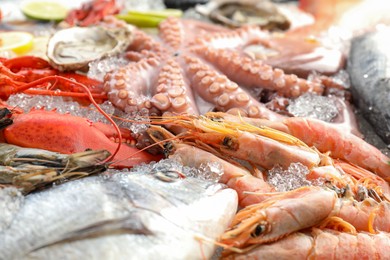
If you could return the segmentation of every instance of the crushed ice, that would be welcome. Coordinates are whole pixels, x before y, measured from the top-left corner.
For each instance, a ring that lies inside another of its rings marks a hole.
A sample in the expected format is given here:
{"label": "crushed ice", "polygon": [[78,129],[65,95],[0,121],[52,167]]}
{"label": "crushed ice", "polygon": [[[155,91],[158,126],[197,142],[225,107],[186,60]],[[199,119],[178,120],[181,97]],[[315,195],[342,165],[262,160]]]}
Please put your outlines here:
{"label": "crushed ice", "polygon": [[321,96],[311,93],[305,93],[291,102],[287,108],[288,112],[298,117],[306,117],[313,118],[325,121],[330,122],[337,116],[339,112],[335,101],[332,97]]}
{"label": "crushed ice", "polygon": [[12,221],[14,217],[14,215],[18,212],[22,205],[24,201],[24,197],[21,193],[20,191],[13,187],[8,187],[6,188],[0,189],[0,231],[2,231],[6,229]]}
{"label": "crushed ice", "polygon": [[333,82],[342,86],[347,89],[351,87],[350,77],[347,71],[343,70],[341,70],[334,75],[331,78]]}
{"label": "crushed ice", "polygon": [[299,188],[303,186],[310,186],[314,184],[305,177],[309,173],[309,169],[301,163],[292,163],[287,170],[283,170],[283,168],[279,166],[275,166],[275,167],[268,171],[268,181],[271,185],[275,187],[277,191],[281,192],[290,191]]}
{"label": "crushed ice", "polygon": [[[27,112],[34,108],[38,109],[43,108],[46,110],[51,110],[56,109],[56,112],[63,114],[66,113],[70,113],[71,115],[83,117],[87,118],[92,121],[97,122],[99,121],[107,123],[106,118],[92,105],[87,106],[85,107],[81,106],[78,102],[65,100],[63,97],[55,96],[28,95],[25,94],[15,94],[10,97],[7,102],[11,106],[20,107],[24,112]],[[105,102],[99,105],[108,115],[113,114],[115,110],[114,106],[109,101],[105,101]]]}
{"label": "crushed ice", "polygon": [[109,72],[117,68],[123,67],[129,63],[129,61],[122,57],[116,56],[112,56],[103,59],[94,61],[89,63],[89,66],[88,77],[91,78],[101,81],[103,81],[105,75]]}
{"label": "crushed ice", "polygon": [[131,130],[134,134],[137,134],[145,132],[148,128],[149,127],[148,122],[150,122],[149,115],[149,113],[147,109],[141,109],[140,111],[128,112],[116,111],[116,117],[117,115],[120,119],[113,120],[118,124],[119,127],[127,128]]}
{"label": "crushed ice", "polygon": [[140,174],[152,174],[158,179],[168,182],[172,182],[180,179],[187,178],[196,178],[212,182],[218,182],[223,174],[223,169],[221,165],[216,162],[212,162],[201,164],[198,169],[194,167],[185,166],[176,160],[174,159],[165,159],[158,162],[152,162],[148,164],[141,164],[134,167],[128,172],[121,170],[114,170],[110,169],[105,174],[109,176],[118,173],[126,174],[130,172]]}

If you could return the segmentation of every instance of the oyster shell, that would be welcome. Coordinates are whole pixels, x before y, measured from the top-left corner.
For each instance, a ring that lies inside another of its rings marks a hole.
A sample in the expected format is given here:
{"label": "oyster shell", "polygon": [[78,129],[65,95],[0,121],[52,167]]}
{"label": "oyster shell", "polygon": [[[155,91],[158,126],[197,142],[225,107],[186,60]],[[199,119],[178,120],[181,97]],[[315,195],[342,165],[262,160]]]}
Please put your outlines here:
{"label": "oyster shell", "polygon": [[129,26],[113,27],[93,26],[91,27],[74,27],[58,31],[49,40],[47,48],[47,56],[52,66],[62,71],[69,70],[87,70],[89,62],[109,56],[111,56],[125,51],[133,39],[132,34],[133,27]]}
{"label": "oyster shell", "polygon": [[199,13],[207,17],[214,22],[221,23],[227,26],[235,28],[248,24],[255,24],[264,29],[273,30],[287,30],[290,26],[290,21],[280,12],[275,4],[268,0],[243,0],[239,1],[233,0],[214,0],[205,5],[197,5],[195,9]]}

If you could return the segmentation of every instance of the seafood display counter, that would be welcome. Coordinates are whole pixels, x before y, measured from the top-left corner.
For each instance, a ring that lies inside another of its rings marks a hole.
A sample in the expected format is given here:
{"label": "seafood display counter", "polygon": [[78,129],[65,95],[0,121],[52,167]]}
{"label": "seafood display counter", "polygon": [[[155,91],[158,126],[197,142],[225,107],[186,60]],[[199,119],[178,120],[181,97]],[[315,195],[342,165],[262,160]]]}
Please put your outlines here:
{"label": "seafood display counter", "polygon": [[[280,1],[256,0],[163,1],[94,0],[79,1],[29,0],[25,1],[1,1],[0,6],[0,128],[0,259],[310,259],[314,258],[339,259],[349,258],[390,259],[390,131],[389,40],[390,22],[387,17],[390,6],[385,0],[350,0]],[[367,19],[351,24],[350,20],[365,14]]]}

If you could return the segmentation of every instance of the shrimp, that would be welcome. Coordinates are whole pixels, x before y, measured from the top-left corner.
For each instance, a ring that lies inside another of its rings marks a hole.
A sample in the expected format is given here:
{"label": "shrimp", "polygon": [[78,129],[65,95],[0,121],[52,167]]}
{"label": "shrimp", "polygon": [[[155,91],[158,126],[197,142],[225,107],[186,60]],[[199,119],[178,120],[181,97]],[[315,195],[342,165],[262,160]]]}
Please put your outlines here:
{"label": "shrimp", "polygon": [[346,231],[351,233],[355,233],[361,231],[366,231],[374,234],[381,231],[390,232],[390,203],[386,201],[377,202],[369,197],[362,202],[358,202],[352,198],[338,198],[337,193],[332,190],[314,186],[307,186],[287,192],[276,194],[272,197],[260,203],[248,206],[237,213],[231,224],[231,228],[226,231],[220,238],[220,242],[228,248],[237,248],[245,250],[250,249],[255,244],[262,244],[276,241],[294,232],[307,228],[316,226],[322,228],[331,228],[340,231]]}
{"label": "shrimp", "polygon": [[104,171],[107,166],[102,162],[111,155],[107,150],[91,150],[68,155],[49,151],[41,149],[25,148],[4,143],[0,143],[0,186],[14,186],[18,188],[26,194],[34,190],[39,189],[60,180],[69,180],[79,178]]}
{"label": "shrimp", "polygon": [[277,165],[287,168],[292,163],[300,162],[303,165],[309,168],[315,167],[321,163],[321,155],[315,150],[310,148],[300,140],[290,135],[274,129],[266,127],[257,127],[249,124],[214,120],[204,116],[194,117],[174,117],[170,124],[174,124],[186,128],[188,132],[182,133],[181,138],[196,140],[212,147],[222,154],[231,156],[238,159],[244,160],[268,170]]}
{"label": "shrimp", "polygon": [[369,232],[374,234],[380,231],[390,232],[390,205],[389,201],[384,201],[378,202],[371,198],[367,198],[362,201],[358,202],[352,199],[340,198],[337,202],[333,211],[330,216],[335,216],[340,218],[354,226],[357,231],[364,231]]}
{"label": "shrimp", "polygon": [[[269,197],[275,189],[265,181],[261,172],[256,173],[256,177],[251,174],[248,169],[223,159],[208,151],[203,150],[193,145],[171,141],[170,146],[174,146],[174,149],[171,147],[169,157],[178,160],[184,165],[192,167],[199,167],[203,164],[211,161],[219,163],[223,169],[223,174],[221,177],[220,182],[237,191],[240,206],[243,207],[249,205],[258,203]],[[160,127],[153,126],[147,130],[152,139],[158,142],[167,139],[172,139],[173,136],[166,130]],[[262,194],[260,195],[246,193],[249,192],[254,192]]]}
{"label": "shrimp", "polygon": [[[361,201],[369,197],[379,202],[383,200],[390,201],[390,184],[380,177],[362,168],[352,164],[336,160],[335,162],[331,161],[329,165],[313,168],[306,177],[310,181],[321,179],[320,180],[324,181],[334,189],[339,189],[339,193],[343,193],[350,192],[354,199],[358,201]],[[347,194],[339,194],[343,196]]]}
{"label": "shrimp", "polygon": [[320,152],[325,153],[330,152],[330,157],[344,160],[368,170],[378,175],[389,182],[390,180],[390,158],[385,155],[375,147],[369,144],[362,139],[350,133],[345,133],[342,129],[320,120],[305,118],[294,117],[285,119],[283,121],[275,122],[269,120],[240,117],[223,113],[207,113],[206,117],[238,123],[237,124],[245,122],[258,127],[269,127],[289,134],[303,141],[306,145],[316,147]]}
{"label": "shrimp", "polygon": [[382,178],[367,170],[361,167],[348,163],[340,161],[336,161],[335,166],[338,169],[346,175],[350,176],[355,182],[354,188],[354,192],[358,194],[360,187],[366,187],[367,192],[374,193],[378,196],[381,197],[378,201],[383,199],[389,201],[390,201],[390,184]]}
{"label": "shrimp", "polygon": [[260,259],[264,260],[271,259],[289,260],[298,259],[390,259],[390,233],[367,234],[363,232],[355,234],[351,234],[327,229],[323,230],[317,228],[313,228],[306,233],[296,232],[274,243],[261,245],[254,248],[250,251],[243,255],[238,254],[230,255],[222,259]]}
{"label": "shrimp", "polygon": [[220,238],[221,243],[231,247],[243,249],[251,248],[255,244],[262,244],[276,241],[294,232],[317,225],[326,219],[332,212],[337,199],[336,193],[332,191],[313,186],[307,186],[289,192],[285,192],[264,201],[258,204],[251,205],[238,212],[231,224],[231,228],[226,231]]}

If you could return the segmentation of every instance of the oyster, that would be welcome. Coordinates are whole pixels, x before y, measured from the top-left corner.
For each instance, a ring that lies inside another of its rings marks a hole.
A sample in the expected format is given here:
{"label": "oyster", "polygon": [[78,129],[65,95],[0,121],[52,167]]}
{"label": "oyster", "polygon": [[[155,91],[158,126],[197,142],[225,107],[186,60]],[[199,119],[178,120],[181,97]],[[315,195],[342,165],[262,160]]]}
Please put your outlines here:
{"label": "oyster", "polygon": [[133,38],[132,35],[132,26],[108,27],[99,24],[99,26],[83,27],[74,27],[58,31],[49,40],[47,48],[47,56],[52,66],[62,71],[69,70],[87,70],[89,62],[120,53],[126,50]]}
{"label": "oyster", "polygon": [[248,24],[255,24],[260,26],[261,28],[271,30],[287,30],[290,26],[290,22],[278,9],[273,3],[267,0],[243,0],[239,1],[233,0],[214,0],[205,5],[196,5],[196,11],[212,20],[212,21],[226,25],[233,28]]}

